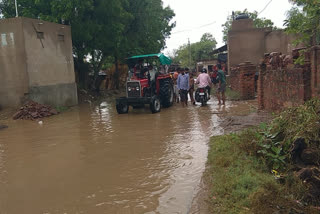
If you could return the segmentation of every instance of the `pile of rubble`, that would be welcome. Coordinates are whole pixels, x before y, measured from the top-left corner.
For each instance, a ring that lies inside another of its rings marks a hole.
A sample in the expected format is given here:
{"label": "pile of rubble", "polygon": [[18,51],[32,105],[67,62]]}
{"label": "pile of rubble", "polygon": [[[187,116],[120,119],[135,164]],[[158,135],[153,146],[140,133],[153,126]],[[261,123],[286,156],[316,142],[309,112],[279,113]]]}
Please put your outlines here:
{"label": "pile of rubble", "polygon": [[261,64],[265,64],[269,66],[270,66],[271,69],[280,69],[293,67],[300,66],[294,64],[295,60],[296,60],[301,56],[299,55],[304,55],[304,60],[307,65],[310,60],[310,54],[307,50],[306,52],[306,48],[296,48],[298,49],[293,49],[291,54],[289,55],[284,54],[277,52],[265,53],[264,58],[261,63]]}
{"label": "pile of rubble", "polygon": [[24,106],[20,108],[20,110],[13,115],[13,119],[15,120],[20,119],[31,120],[35,120],[40,118],[47,117],[58,114],[58,112],[53,108],[52,107],[40,104],[33,101],[29,101],[29,102],[24,105]]}

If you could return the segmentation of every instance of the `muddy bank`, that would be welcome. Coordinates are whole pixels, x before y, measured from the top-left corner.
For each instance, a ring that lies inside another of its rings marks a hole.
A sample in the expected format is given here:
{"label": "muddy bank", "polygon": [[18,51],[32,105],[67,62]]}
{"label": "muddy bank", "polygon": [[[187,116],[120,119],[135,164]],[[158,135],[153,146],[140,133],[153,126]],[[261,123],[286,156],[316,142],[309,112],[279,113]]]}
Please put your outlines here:
{"label": "muddy bank", "polygon": [[[263,122],[267,122],[271,120],[272,116],[270,113],[257,110],[257,101],[249,101],[248,106],[250,108],[243,108],[241,107],[231,112],[226,112],[222,113],[222,120],[220,125],[223,129],[223,134],[227,134],[241,131],[247,128],[253,127],[258,125]],[[211,186],[213,183],[211,176],[209,174],[210,169],[208,164],[206,164],[206,169],[203,175],[200,183],[198,187],[197,192],[192,202],[191,207],[188,214],[212,214],[212,205],[210,200],[211,192]],[[238,102],[233,102],[235,105],[244,103],[240,101]]]}
{"label": "muddy bank", "polygon": [[[191,213],[233,212],[254,213],[319,213],[320,207],[320,166],[319,162],[320,158],[319,136],[320,130],[319,125],[320,100],[312,99],[303,105],[286,109],[277,115],[268,123],[257,125],[271,118],[268,114],[251,113],[246,116],[236,116],[226,117],[220,126],[225,128],[225,135],[214,137],[211,139],[206,172],[211,174],[203,177],[204,183],[209,185],[203,186],[198,198],[193,201],[196,207]],[[206,200],[210,201],[204,209],[199,202]],[[243,133],[239,130],[255,125],[256,129],[246,129]],[[238,134],[226,134],[238,132]]]}
{"label": "muddy bank", "polygon": [[247,128],[253,127],[259,125],[260,123],[269,121],[272,119],[272,115],[270,113],[261,111],[259,112],[254,112],[247,114],[249,115],[235,116],[227,116],[220,125],[224,128],[224,133],[227,134],[235,132],[238,132]]}

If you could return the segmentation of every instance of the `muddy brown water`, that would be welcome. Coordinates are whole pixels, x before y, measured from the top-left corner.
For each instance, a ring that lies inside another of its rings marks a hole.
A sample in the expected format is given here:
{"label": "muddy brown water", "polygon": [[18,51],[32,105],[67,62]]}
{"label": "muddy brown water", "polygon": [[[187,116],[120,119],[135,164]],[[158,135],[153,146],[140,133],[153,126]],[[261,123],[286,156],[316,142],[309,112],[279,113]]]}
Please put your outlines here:
{"label": "muddy brown water", "polygon": [[84,104],[73,108],[57,116],[44,119],[42,125],[34,121],[24,121],[2,120],[9,128],[0,131],[0,213],[108,213],[138,213],[188,213],[192,200],[198,189],[199,182],[204,171],[207,156],[209,136],[224,133],[219,125],[224,112],[231,112],[235,109],[248,109],[247,102],[241,107],[227,102],[227,107],[223,108],[211,103],[206,107],[190,106],[186,108],[176,105],[157,114],[151,114],[149,109],[130,110],[128,115],[118,115],[115,110],[113,101],[105,101],[97,104]]}

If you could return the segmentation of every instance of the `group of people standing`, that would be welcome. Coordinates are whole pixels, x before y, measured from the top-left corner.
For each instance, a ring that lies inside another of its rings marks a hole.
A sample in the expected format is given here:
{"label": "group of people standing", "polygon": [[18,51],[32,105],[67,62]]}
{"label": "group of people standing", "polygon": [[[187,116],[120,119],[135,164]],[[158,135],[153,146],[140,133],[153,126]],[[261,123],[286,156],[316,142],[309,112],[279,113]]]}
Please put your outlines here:
{"label": "group of people standing", "polygon": [[211,87],[215,87],[217,92],[218,104],[221,105],[221,104],[225,105],[226,76],[220,64],[218,64],[213,71],[211,76],[207,73],[207,69],[203,68],[195,81],[194,74],[193,72],[189,72],[189,68],[177,68],[173,75],[174,85],[174,89],[175,101],[182,104],[182,106],[188,106],[188,93],[192,104],[195,105],[194,93],[196,84],[198,88],[206,88],[208,92],[209,100],[210,98]]}

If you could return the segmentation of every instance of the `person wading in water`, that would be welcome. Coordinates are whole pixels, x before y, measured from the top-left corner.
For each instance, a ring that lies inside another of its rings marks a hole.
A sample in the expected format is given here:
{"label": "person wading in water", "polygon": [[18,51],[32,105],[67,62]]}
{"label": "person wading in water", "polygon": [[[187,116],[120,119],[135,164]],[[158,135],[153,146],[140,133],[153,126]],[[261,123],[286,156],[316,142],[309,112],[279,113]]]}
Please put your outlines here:
{"label": "person wading in water", "polygon": [[217,96],[218,100],[218,104],[221,105],[221,96],[222,98],[222,104],[225,105],[225,98],[226,82],[226,77],[224,71],[222,69],[221,64],[219,64],[217,65],[218,69],[218,77],[217,75],[218,83]]}
{"label": "person wading in water", "polygon": [[[192,104],[195,105],[194,92],[194,86],[195,82],[194,80],[194,76],[192,72],[189,72],[189,94],[191,101]],[[189,70],[188,68],[184,69],[188,72]]]}
{"label": "person wading in water", "polygon": [[181,69],[181,72],[178,77],[177,82],[177,86],[179,90],[180,96],[180,100],[183,107],[186,105],[187,106],[188,95],[189,87],[189,75],[185,73],[184,69]]}

